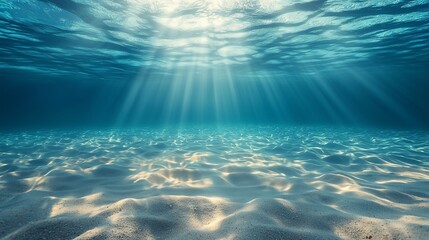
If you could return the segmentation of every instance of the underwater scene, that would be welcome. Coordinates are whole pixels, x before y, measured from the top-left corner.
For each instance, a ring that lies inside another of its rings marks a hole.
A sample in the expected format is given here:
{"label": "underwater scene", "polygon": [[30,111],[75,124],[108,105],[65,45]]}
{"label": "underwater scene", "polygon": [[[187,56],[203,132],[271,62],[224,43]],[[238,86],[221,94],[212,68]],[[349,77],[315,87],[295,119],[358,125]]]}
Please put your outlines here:
{"label": "underwater scene", "polygon": [[429,239],[429,0],[344,1],[330,0],[0,0],[0,239],[382,239]]}

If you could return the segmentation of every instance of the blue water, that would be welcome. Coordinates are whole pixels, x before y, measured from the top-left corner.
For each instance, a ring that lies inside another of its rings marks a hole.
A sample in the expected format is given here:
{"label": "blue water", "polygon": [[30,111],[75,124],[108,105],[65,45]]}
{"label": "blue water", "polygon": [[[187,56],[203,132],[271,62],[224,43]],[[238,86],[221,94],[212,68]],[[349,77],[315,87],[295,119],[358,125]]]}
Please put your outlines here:
{"label": "blue water", "polygon": [[429,165],[429,0],[346,1],[334,0],[116,0],[0,0],[0,238],[11,239],[134,238],[191,239],[422,239],[429,228],[428,191]]}
{"label": "blue water", "polygon": [[269,123],[328,125],[357,125],[383,127],[427,128],[429,124],[428,96],[429,28],[429,1],[282,1],[274,0],[234,1],[96,1],[15,0],[0,2],[0,91],[1,127],[6,128],[103,126],[108,127],[122,126]]}

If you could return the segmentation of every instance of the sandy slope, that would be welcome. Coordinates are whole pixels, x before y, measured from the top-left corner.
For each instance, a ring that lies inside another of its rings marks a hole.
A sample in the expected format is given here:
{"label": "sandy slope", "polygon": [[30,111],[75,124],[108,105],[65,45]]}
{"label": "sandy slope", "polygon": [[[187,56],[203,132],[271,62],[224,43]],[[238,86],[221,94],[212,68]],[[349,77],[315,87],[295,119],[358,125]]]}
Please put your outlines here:
{"label": "sandy slope", "polygon": [[0,137],[0,237],[7,239],[266,239],[426,239],[429,233],[429,140],[426,133],[406,132],[344,131],[305,129],[283,129],[263,128],[250,130],[215,130],[172,132],[147,130],[119,132],[48,132],[5,134]]}

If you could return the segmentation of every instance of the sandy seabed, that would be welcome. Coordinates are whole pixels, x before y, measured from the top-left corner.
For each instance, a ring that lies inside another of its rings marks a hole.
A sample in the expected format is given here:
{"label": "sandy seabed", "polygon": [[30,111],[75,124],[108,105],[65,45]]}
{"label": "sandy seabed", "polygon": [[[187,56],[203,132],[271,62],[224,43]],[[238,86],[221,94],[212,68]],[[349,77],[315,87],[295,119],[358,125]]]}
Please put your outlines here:
{"label": "sandy seabed", "polygon": [[51,131],[4,133],[0,135],[0,238],[5,239],[429,239],[429,133],[416,131],[392,131],[351,129],[254,127],[250,128],[198,129],[173,130],[149,129],[105,131]]}

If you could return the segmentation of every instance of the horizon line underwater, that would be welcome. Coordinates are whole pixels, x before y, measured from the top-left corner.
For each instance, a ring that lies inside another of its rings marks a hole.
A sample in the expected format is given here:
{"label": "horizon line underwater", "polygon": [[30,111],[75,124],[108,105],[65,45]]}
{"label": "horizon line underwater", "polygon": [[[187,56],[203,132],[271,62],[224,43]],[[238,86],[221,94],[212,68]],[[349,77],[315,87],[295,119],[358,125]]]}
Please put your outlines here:
{"label": "horizon line underwater", "polygon": [[330,239],[427,239],[429,227],[429,0],[342,1],[337,0],[71,0],[0,0],[0,239]]}

